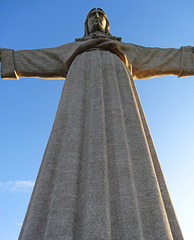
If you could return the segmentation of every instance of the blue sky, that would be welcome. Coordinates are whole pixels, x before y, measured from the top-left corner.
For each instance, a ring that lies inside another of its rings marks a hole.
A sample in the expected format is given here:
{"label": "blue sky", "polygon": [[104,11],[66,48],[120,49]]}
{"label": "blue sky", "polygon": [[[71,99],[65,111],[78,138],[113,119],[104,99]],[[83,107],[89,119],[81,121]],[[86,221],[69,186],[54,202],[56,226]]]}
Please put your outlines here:
{"label": "blue sky", "polygon": [[[172,47],[177,48],[181,46],[194,45],[194,16],[193,12],[194,6],[194,0],[179,1],[171,0],[139,1],[129,0],[112,1],[106,0],[69,1],[63,0],[35,0],[31,1],[21,0],[0,0],[1,17],[0,46],[4,48],[23,49],[32,49],[53,47],[74,41],[74,39],[83,35],[85,18],[89,10],[94,7],[99,7],[105,10],[110,21],[111,33],[116,36],[121,36],[123,41],[150,47]],[[28,204],[32,190],[54,119],[64,80],[47,80],[28,78],[22,78],[18,81],[0,79],[0,158],[1,162],[0,173],[0,240],[13,240],[17,239]],[[176,76],[170,76],[144,80],[135,81],[161,163],[176,211],[182,229],[186,240],[194,240],[194,209],[193,205],[194,199],[194,143],[194,77],[180,78]]]}

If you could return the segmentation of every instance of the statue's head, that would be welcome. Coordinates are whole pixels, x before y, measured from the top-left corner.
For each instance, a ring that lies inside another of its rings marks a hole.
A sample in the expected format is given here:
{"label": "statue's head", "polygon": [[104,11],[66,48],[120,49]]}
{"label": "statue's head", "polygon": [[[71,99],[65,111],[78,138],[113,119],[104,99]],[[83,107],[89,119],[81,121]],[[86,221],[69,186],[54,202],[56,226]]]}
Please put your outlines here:
{"label": "statue's head", "polygon": [[107,17],[105,13],[102,9],[98,8],[93,8],[88,14],[86,18],[85,25],[85,32],[84,36],[88,36],[91,33],[93,33],[97,31],[100,32],[106,33],[107,35],[111,35],[110,32],[110,24]]}
{"label": "statue's head", "polygon": [[76,38],[75,41],[83,41],[96,38],[106,38],[114,40],[121,41],[121,37],[112,36],[110,33],[110,24],[106,15],[104,11],[100,8],[93,8],[88,14],[85,21],[85,32],[83,37],[81,38]]}

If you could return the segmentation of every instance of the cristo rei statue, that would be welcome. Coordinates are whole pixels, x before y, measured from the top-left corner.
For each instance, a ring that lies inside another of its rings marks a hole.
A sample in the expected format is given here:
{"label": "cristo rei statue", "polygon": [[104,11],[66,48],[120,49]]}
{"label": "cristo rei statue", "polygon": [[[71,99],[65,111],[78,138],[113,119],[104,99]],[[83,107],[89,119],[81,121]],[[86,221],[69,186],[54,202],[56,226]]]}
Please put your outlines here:
{"label": "cristo rei statue", "polygon": [[193,48],[188,46],[177,49],[170,48],[166,49],[144,47],[128,43],[123,43],[120,38],[112,36],[109,29],[109,22],[103,10],[98,8],[90,10],[85,22],[85,35],[74,42],[53,48],[33,50],[23,50],[1,49],[1,78],[17,79],[21,77],[58,78],[66,78],[60,101],[53,126],[44,155],[20,235],[18,240],[182,240],[183,238],[154,146],[133,79],[145,79],[159,76],[176,75],[180,77],[194,75]]}

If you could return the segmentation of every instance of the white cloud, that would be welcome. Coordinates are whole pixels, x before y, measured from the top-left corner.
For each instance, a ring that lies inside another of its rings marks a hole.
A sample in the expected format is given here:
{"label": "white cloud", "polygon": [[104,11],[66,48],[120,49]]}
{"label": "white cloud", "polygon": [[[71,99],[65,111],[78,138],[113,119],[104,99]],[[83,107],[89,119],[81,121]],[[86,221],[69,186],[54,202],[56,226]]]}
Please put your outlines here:
{"label": "white cloud", "polygon": [[16,181],[16,186],[19,187],[26,188],[30,188],[34,186],[34,181]]}
{"label": "white cloud", "polygon": [[33,181],[23,181],[19,180],[17,181],[12,181],[4,182],[0,182],[0,190],[3,191],[22,192],[26,192],[31,191],[33,187],[35,182]]}
{"label": "white cloud", "polygon": [[14,224],[18,226],[22,226],[23,223],[21,222],[14,222]]}

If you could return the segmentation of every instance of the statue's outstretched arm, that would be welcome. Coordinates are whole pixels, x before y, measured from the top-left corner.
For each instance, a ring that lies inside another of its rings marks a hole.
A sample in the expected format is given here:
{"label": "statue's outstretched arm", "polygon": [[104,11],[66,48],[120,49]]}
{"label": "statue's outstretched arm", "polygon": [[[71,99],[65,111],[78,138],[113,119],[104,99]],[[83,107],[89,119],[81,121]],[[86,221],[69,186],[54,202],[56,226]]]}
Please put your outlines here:
{"label": "statue's outstretched arm", "polygon": [[132,74],[135,79],[143,79],[155,77],[159,76],[176,75],[179,77],[188,76],[194,76],[194,65],[193,52],[193,48],[189,46],[187,47],[181,47],[180,49],[168,48],[155,48],[143,47],[135,45],[130,44],[126,44],[126,55],[128,59],[132,66]]}
{"label": "statue's outstretched arm", "polygon": [[54,48],[43,49],[31,50],[23,50],[15,51],[11,49],[2,49],[1,56],[1,77],[6,79],[17,79],[20,77],[37,77],[41,78],[54,79],[58,78],[60,79],[65,78],[68,70],[64,63],[68,57],[69,49],[71,49],[70,43],[62,46]]}

